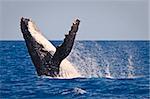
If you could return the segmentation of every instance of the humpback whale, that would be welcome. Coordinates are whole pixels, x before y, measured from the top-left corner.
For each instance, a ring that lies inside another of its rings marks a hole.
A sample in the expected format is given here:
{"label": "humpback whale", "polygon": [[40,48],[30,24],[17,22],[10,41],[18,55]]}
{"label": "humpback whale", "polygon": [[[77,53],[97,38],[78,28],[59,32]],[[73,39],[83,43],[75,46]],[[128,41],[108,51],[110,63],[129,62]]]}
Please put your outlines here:
{"label": "humpback whale", "polygon": [[31,19],[25,18],[22,17],[20,23],[21,32],[22,32],[24,40],[25,40],[28,51],[32,61],[36,69],[38,75],[41,76],[45,76],[63,78],[71,78],[82,77],[81,75],[72,63],[67,60],[66,58],[69,54],[71,52],[78,29],[80,22],[79,18],[74,21],[68,34],[66,34],[63,42],[60,46],[54,47],[54,45],[46,39],[40,31],[35,24]]}

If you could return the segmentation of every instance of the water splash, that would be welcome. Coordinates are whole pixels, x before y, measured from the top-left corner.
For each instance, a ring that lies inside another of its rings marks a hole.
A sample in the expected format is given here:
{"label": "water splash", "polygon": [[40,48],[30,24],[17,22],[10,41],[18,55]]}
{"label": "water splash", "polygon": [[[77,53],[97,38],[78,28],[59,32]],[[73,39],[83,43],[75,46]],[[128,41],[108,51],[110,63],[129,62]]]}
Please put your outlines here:
{"label": "water splash", "polygon": [[134,73],[134,68],[133,64],[134,66],[132,59],[133,57],[130,55],[128,59],[129,65],[127,65],[128,67],[128,78],[133,78],[135,74]]}
{"label": "water splash", "polygon": [[101,68],[98,63],[96,59],[92,53],[91,55],[91,51],[87,49],[86,48],[84,44],[77,42],[76,41],[75,46],[71,54],[68,59],[69,59],[69,61],[73,63],[79,71],[81,75],[83,75],[85,77],[101,77],[102,75],[100,71],[101,71]]}
{"label": "water splash", "polygon": [[105,70],[105,72],[104,77],[109,78],[115,78],[111,75],[110,70],[109,62],[108,64],[104,70]]}
{"label": "water splash", "polygon": [[[77,42],[76,41],[73,50],[68,58],[68,60],[74,64],[80,73],[82,75],[85,77],[97,77],[116,78],[134,78],[134,76],[136,76],[135,72],[135,68],[134,63],[135,59],[134,58],[137,53],[137,51],[136,46],[132,45],[133,44],[128,45],[128,43],[123,45],[119,42],[104,42],[102,43],[94,41],[90,41],[82,42],[78,41]],[[138,58],[137,56],[136,58]],[[106,43],[108,44],[105,44]]]}

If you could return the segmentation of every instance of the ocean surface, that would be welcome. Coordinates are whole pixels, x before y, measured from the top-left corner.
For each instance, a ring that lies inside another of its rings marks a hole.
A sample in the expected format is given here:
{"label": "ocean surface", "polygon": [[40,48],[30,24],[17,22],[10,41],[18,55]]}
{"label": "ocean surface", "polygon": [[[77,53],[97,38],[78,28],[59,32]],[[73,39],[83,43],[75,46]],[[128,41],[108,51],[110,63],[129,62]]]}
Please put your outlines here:
{"label": "ocean surface", "polygon": [[[150,41],[76,41],[73,50],[67,58],[77,67],[75,67],[85,78],[63,79],[54,79],[46,77],[41,77],[37,76],[36,72],[29,55],[24,41],[0,41],[0,99],[150,99],[150,65]],[[62,43],[60,41],[51,41],[56,46]]]}

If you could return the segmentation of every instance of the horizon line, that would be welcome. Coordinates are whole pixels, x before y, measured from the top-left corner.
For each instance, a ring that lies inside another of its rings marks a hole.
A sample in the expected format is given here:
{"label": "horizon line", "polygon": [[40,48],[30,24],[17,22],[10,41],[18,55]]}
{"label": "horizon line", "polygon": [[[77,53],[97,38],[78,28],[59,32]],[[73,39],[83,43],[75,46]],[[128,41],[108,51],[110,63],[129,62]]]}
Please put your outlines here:
{"label": "horizon line", "polygon": [[[98,39],[100,40],[96,39],[90,39],[92,40],[88,39],[79,39],[74,41],[150,41],[150,39]],[[0,39],[0,41],[24,41],[26,40],[22,40],[20,39],[21,40],[17,39],[19,40],[9,39]],[[50,41],[64,41],[62,40],[52,39],[54,40],[47,40]]]}

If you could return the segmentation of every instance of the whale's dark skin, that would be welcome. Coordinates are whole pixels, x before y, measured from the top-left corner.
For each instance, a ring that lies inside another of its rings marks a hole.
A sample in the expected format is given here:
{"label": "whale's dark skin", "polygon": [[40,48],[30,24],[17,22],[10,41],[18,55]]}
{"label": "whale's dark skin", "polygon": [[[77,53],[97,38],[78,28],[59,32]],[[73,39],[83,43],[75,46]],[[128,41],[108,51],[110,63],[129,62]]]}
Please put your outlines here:
{"label": "whale's dark skin", "polygon": [[52,54],[46,50],[43,50],[43,45],[38,43],[32,36],[28,28],[28,23],[32,20],[25,18],[21,18],[20,27],[21,27],[21,31],[25,40],[27,48],[28,48],[29,56],[30,54],[33,63],[36,69],[38,75],[44,75],[54,77],[59,76],[59,71],[60,65],[63,59],[64,59],[68,56],[71,51],[72,47],[73,47],[75,38],[77,33],[80,21],[81,20],[76,19],[74,23],[72,24],[71,29],[67,35],[65,35],[65,38],[61,46],[56,47],[56,52],[53,54]]}

